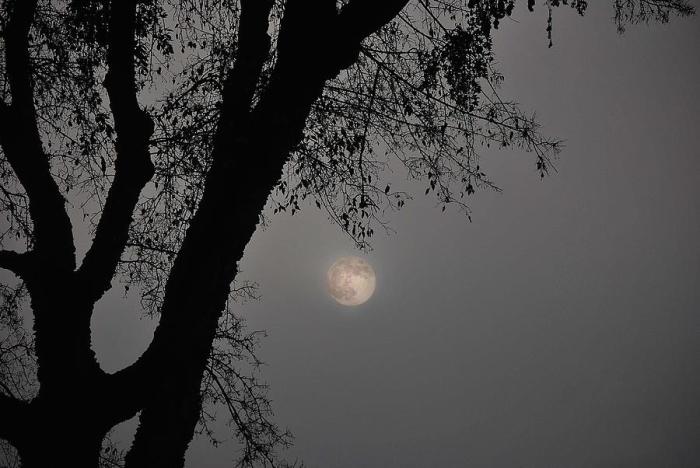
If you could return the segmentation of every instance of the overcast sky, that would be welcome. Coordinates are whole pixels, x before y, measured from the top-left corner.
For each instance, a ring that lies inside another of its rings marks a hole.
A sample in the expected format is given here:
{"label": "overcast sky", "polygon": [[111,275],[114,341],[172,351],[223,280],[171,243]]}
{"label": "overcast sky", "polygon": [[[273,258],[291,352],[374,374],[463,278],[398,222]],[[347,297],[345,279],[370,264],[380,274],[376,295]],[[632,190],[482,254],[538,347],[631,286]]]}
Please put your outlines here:
{"label": "overcast sky", "polygon": [[[541,181],[530,156],[516,152],[489,152],[481,165],[504,190],[501,194],[480,192],[473,199],[473,223],[454,212],[442,214],[431,199],[421,197],[423,185],[397,180],[419,195],[389,220],[395,234],[378,233],[367,257],[378,273],[377,291],[370,301],[356,309],[339,306],[325,293],[325,271],[339,255],[356,253],[351,242],[315,208],[304,209],[298,216],[273,216],[267,229],[256,233],[242,262],[242,278],[260,283],[261,301],[239,308],[251,328],[268,330],[259,354],[267,363],[262,377],[270,383],[277,423],[293,430],[297,444],[286,456],[305,461],[307,467],[700,467],[700,268],[700,54],[700,20],[696,18],[661,25],[631,27],[623,37],[616,34],[610,2],[591,2],[585,19],[564,7],[555,10],[554,48],[547,49],[544,9],[532,15],[521,9],[496,33],[496,53],[506,80],[502,95],[518,100],[526,110],[536,111],[547,133],[567,140],[556,174]],[[99,302],[93,322],[95,347],[105,367],[112,371],[133,361],[147,345],[153,326],[140,316],[134,295],[125,302],[119,289]],[[216,449],[197,439],[190,448],[188,467],[229,467],[235,445],[227,443]]]}

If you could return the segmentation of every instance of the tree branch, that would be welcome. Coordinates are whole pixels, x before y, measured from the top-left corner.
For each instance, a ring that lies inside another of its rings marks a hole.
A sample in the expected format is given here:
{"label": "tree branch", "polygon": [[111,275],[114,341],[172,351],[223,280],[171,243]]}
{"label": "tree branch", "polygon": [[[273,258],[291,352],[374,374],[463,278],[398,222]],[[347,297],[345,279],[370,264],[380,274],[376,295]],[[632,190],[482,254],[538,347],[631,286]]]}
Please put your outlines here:
{"label": "tree branch", "polygon": [[[199,413],[199,386],[210,351],[218,320],[228,296],[230,284],[237,272],[237,263],[256,228],[260,213],[290,153],[302,139],[304,127],[312,105],[321,94],[327,78],[338,73],[341,65],[332,53],[337,45],[358,47],[364,33],[355,33],[357,43],[353,45],[335,32],[337,13],[334,0],[288,0],[286,6],[278,44],[278,58],[270,83],[253,110],[248,112],[249,102],[234,112],[244,112],[246,126],[218,130],[213,153],[213,165],[208,174],[204,194],[172,268],[166,289],[160,321],[151,344],[138,363],[115,375],[124,382],[116,387],[131,395],[147,381],[149,392],[134,442],[127,458],[128,468],[146,466],[179,466]],[[247,36],[262,38],[267,21],[258,21],[258,34]],[[235,102],[225,99],[222,119]],[[258,75],[245,77],[247,83],[256,84]],[[319,37],[332,39],[329,44],[320,43]],[[250,100],[253,88],[248,88],[244,95]]]}
{"label": "tree branch", "polygon": [[28,418],[28,410],[29,404],[12,396],[0,392],[0,415],[3,415],[0,419],[0,439],[6,439],[15,446],[23,435],[23,429]]}
{"label": "tree branch", "polygon": [[[267,33],[269,14],[274,2],[270,0],[242,0],[240,28],[236,61],[227,76],[223,96],[224,101],[216,139],[228,148],[236,135],[245,134],[246,121],[262,67],[269,55],[270,39]],[[114,407],[116,419],[122,420],[132,416],[143,407],[144,401],[143,383],[154,376],[162,366],[160,362],[172,360],[168,356],[169,350],[177,346],[178,338],[171,335],[172,340],[164,338],[163,328],[171,328],[167,325],[173,318],[174,313],[168,312],[171,307],[164,307],[158,334],[142,357],[135,363],[112,376],[114,391],[119,394],[121,403]],[[191,257],[187,262],[196,262],[206,266],[208,262],[199,251],[208,250],[207,241],[200,243],[185,240],[186,247],[181,248],[176,261],[178,265],[184,263],[183,258]],[[187,267],[176,269],[170,276],[170,283],[181,281],[180,277],[199,276]],[[185,290],[175,293],[179,287],[173,287],[170,296],[185,294]],[[213,233],[218,230],[210,226],[205,228]],[[133,460],[137,456],[132,454],[128,459]],[[219,164],[227,158],[219,157]],[[216,223],[211,218],[206,223]],[[175,320],[181,320],[186,317],[180,317]],[[197,225],[204,225],[201,220]],[[236,216],[231,214],[224,217]]]}
{"label": "tree branch", "polygon": [[0,143],[10,164],[28,195],[30,212],[34,227],[34,239],[35,249],[42,259],[42,263],[65,270],[72,271],[75,267],[75,253],[70,220],[65,209],[63,197],[55,181],[51,175],[49,161],[43,150],[37,122],[32,85],[32,72],[29,51],[29,32],[34,16],[38,0],[15,1],[10,18],[4,31],[6,64],[6,68],[12,101],[10,105],[0,102]]}
{"label": "tree branch", "polygon": [[0,250],[0,268],[6,269],[14,273],[19,276],[22,276],[26,270],[27,264],[27,254],[8,250]]}
{"label": "tree branch", "polygon": [[113,275],[126,244],[134,210],[142,189],[152,176],[154,169],[149,153],[149,139],[153,132],[153,123],[148,113],[140,108],[137,98],[134,55],[136,46],[135,29],[137,0],[111,1],[107,60],[108,70],[104,84],[110,100],[110,106],[114,117],[116,134],[116,150],[115,177],[108,194],[104,209],[97,227],[93,242],[78,272],[79,280],[93,302],[97,300],[110,288]]}
{"label": "tree branch", "polygon": [[334,38],[336,42],[332,47],[339,47],[341,52],[337,56],[339,61],[337,65],[339,70],[351,66],[358,58],[362,41],[379,30],[395,18],[406,5],[409,0],[385,0],[381,2],[370,0],[352,0],[341,9],[338,16]]}
{"label": "tree branch", "polygon": [[241,0],[241,7],[240,28],[235,63],[227,75],[223,91],[223,101],[224,105],[221,120],[223,124],[219,128],[223,133],[245,124],[245,117],[248,113],[262,68],[269,54],[270,44],[270,38],[267,32],[270,11],[273,4],[273,0]]}

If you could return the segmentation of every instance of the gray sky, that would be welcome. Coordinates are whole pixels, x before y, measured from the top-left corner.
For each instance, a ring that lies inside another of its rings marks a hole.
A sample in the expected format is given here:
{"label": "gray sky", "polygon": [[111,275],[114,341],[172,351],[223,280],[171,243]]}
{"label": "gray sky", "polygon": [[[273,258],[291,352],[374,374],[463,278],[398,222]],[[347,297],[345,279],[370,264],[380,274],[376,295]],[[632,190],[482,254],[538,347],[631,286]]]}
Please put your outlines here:
{"label": "gray sky", "polygon": [[[700,313],[700,154],[699,19],[630,28],[624,37],[616,34],[609,2],[592,2],[584,19],[566,7],[555,11],[554,48],[547,49],[544,10],[531,14],[519,9],[514,20],[505,20],[496,36],[496,53],[506,80],[502,94],[537,112],[546,132],[567,140],[556,174],[541,181],[530,156],[515,152],[489,152],[481,164],[505,192],[477,194],[473,200],[473,224],[454,212],[442,214],[433,201],[419,195],[390,219],[395,235],[376,234],[373,252],[365,255],[378,273],[377,292],[367,304],[351,309],[337,305],[325,292],[324,272],[337,256],[355,253],[351,242],[316,209],[306,208],[298,216],[273,216],[267,229],[256,234],[242,262],[243,278],[260,283],[261,301],[240,308],[251,328],[270,332],[260,348],[279,424],[293,430],[297,443],[287,456],[304,460],[308,467],[700,467]],[[124,302],[121,290],[112,292],[98,304],[94,320],[94,343],[106,368],[115,369],[132,362],[147,345],[153,326],[140,318],[135,296]],[[202,441],[194,441],[189,452],[189,467],[228,467],[233,444],[214,449]],[[420,195],[423,186],[399,181]]]}

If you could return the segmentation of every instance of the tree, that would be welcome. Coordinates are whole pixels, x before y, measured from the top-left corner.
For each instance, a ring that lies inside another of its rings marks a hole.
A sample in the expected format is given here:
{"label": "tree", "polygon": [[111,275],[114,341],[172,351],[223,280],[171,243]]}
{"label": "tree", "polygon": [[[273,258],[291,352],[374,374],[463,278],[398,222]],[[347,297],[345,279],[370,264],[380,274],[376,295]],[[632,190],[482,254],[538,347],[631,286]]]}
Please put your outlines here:
{"label": "tree", "polygon": [[[2,2],[2,98],[0,102],[1,202],[8,223],[1,240],[20,247],[0,251],[0,266],[14,273],[19,281],[2,287],[0,362],[0,436],[17,449],[23,466],[52,466],[54,454],[67,452],[76,467],[112,462],[116,451],[101,449],[111,427],[140,413],[136,437],[124,460],[127,467],[182,466],[185,450],[197,427],[206,432],[208,403],[225,405],[244,448],[240,464],[275,464],[274,451],[290,439],[272,423],[263,385],[241,371],[240,360],[254,358],[255,336],[247,335],[228,304],[234,294],[251,294],[249,285],[234,283],[238,263],[272,193],[276,211],[297,211],[308,197],[362,247],[381,223],[383,210],[402,207],[408,195],[381,182],[381,172],[391,158],[401,162],[412,177],[422,180],[444,208],[452,205],[469,216],[467,198],[479,188],[496,188],[477,163],[481,145],[516,146],[532,154],[538,171],[545,176],[560,144],[540,134],[536,121],[497,93],[502,77],[494,67],[490,34],[514,8],[515,1],[349,0],[345,1],[199,0],[158,1],[116,0],[19,0]],[[95,305],[116,280],[139,288],[145,310],[159,320],[152,343],[135,363],[111,375],[101,369],[90,344],[90,319]],[[671,14],[691,15],[693,9],[683,1],[614,1],[617,28],[636,21],[667,20]],[[90,247],[81,259],[76,253],[68,196],[94,230]],[[583,15],[586,1],[546,1],[548,37],[552,37],[552,9],[567,4]],[[34,316],[33,335],[24,330],[18,313],[26,296]]]}

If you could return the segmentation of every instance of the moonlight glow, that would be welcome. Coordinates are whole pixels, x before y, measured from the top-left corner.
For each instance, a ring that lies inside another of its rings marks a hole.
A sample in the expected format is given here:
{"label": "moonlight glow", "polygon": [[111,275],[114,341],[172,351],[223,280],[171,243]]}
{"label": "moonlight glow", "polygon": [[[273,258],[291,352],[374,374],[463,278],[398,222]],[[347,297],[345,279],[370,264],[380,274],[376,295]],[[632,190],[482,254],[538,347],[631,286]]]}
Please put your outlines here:
{"label": "moonlight glow", "polygon": [[371,265],[366,261],[358,257],[340,257],[330,268],[328,272],[328,288],[331,295],[338,303],[348,306],[354,306],[359,305],[367,301],[373,295],[376,285],[376,278],[375,273]]}

